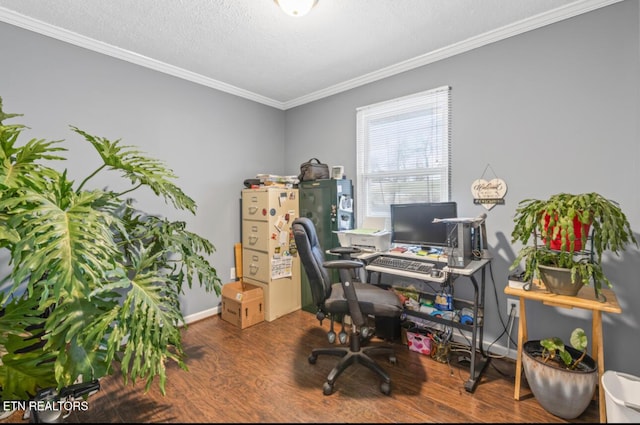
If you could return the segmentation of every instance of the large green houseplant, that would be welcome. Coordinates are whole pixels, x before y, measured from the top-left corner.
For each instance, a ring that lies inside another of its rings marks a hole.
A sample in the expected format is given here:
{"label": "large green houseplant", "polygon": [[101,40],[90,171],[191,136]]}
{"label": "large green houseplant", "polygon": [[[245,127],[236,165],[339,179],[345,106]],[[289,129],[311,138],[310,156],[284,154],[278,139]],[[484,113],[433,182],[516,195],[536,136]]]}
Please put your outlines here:
{"label": "large green houseplant", "polygon": [[[91,135],[75,127],[70,128],[94,148],[103,164],[83,180],[72,179],[66,169],[59,170],[51,166],[65,160],[63,142],[34,139],[19,145],[18,140],[26,126],[4,123],[19,114],[4,114],[0,98],[0,255],[3,259],[0,294],[0,400],[28,400],[40,389],[52,387],[61,388],[78,381],[94,380],[113,372],[116,363],[126,382],[144,379],[148,390],[156,377],[163,394],[166,380],[165,364],[173,361],[187,370],[181,340],[181,328],[184,324],[179,298],[184,286],[196,283],[220,295],[221,286],[216,271],[204,256],[214,253],[215,248],[208,240],[187,230],[185,223],[147,214],[134,208],[130,192],[145,186],[176,209],[196,212],[196,203],[171,181],[177,177],[161,161],[149,158],[133,147]],[[91,180],[101,170],[117,171],[130,186],[119,192],[107,189],[88,188]]]}
{"label": "large green houseplant", "polygon": [[630,242],[638,245],[626,216],[616,202],[608,199],[597,193],[592,192],[578,194],[562,193],[554,194],[545,200],[533,199],[525,199],[518,204],[514,218],[514,227],[511,234],[513,243],[519,242],[524,245],[511,265],[512,270],[518,268],[524,263],[523,281],[528,281],[539,276],[549,289],[549,282],[545,281],[546,275],[542,273],[550,269],[554,272],[558,269],[566,269],[575,293],[583,286],[593,282],[596,295],[600,296],[603,283],[612,288],[610,282],[604,273],[601,265],[603,252],[609,251],[619,255]]}

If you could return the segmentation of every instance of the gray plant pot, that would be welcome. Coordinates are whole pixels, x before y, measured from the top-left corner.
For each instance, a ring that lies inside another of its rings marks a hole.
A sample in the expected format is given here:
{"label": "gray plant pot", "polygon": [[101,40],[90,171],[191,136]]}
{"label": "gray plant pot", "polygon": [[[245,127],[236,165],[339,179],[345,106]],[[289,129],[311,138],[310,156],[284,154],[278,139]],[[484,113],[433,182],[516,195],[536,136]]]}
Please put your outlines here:
{"label": "gray plant pot", "polygon": [[540,277],[547,289],[554,294],[561,295],[576,296],[584,284],[579,276],[576,277],[576,283],[571,283],[571,269],[561,268],[543,265],[538,265],[540,273]]}
{"label": "gray plant pot", "polygon": [[[536,399],[543,408],[554,415],[566,419],[573,419],[579,416],[585,411],[593,397],[598,380],[597,364],[588,354],[581,362],[581,367],[574,370],[562,369],[543,363],[540,357],[543,348],[538,340],[524,342],[522,360],[526,378],[529,386]],[[570,346],[564,346],[574,359],[579,357],[581,353]]]}

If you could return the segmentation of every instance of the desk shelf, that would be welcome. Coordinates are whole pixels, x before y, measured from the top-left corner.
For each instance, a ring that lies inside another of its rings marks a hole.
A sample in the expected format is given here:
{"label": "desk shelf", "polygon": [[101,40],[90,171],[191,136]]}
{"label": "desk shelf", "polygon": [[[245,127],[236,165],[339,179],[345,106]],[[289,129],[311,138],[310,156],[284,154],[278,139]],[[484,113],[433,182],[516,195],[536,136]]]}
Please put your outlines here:
{"label": "desk shelf", "polygon": [[[448,319],[431,315],[431,314],[415,310],[405,309],[404,314],[408,317],[415,317],[427,321],[441,324],[470,332],[474,332],[474,326],[471,324],[465,324],[458,321]],[[463,305],[468,308],[473,309],[474,304],[472,302],[464,300],[454,299],[455,310],[461,310],[460,306]],[[482,326],[483,309],[479,307],[477,316],[474,316],[474,323],[477,322],[477,326]],[[424,295],[435,296],[435,294],[421,292],[420,295]]]}
{"label": "desk shelf", "polygon": [[[466,277],[465,281],[470,282],[474,289],[474,297],[472,301],[453,298],[455,307],[465,306],[472,309],[474,317],[473,324],[469,325],[448,319],[432,316],[428,313],[406,309],[403,313],[408,317],[413,317],[470,332],[471,336],[470,348],[474,354],[470,356],[470,377],[464,384],[465,391],[474,392],[481,376],[481,375],[491,359],[485,353],[483,347],[484,294],[486,273],[486,266],[490,263],[489,259],[473,260],[465,269],[459,268],[444,267],[443,269],[448,275],[447,279],[452,286],[458,277]],[[399,271],[390,268],[384,271],[377,270],[371,273],[378,273],[378,285],[383,274],[400,276],[404,275]],[[433,282],[426,274],[421,280],[428,282]],[[480,282],[475,278],[478,272],[481,276]],[[425,292],[419,293],[431,296],[436,294]],[[439,279],[436,283],[443,283]],[[365,263],[367,259],[361,258]]]}

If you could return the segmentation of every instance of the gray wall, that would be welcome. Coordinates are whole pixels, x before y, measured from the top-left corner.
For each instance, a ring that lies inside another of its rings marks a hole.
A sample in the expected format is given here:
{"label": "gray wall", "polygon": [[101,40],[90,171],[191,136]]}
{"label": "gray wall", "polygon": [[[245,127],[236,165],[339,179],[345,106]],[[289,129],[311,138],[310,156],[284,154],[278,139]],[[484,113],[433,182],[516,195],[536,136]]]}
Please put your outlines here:
{"label": "gray wall", "polygon": [[[344,165],[347,177],[355,178],[355,108],[443,85],[452,86],[453,136],[453,200],[458,202],[460,215],[473,216],[486,210],[473,204],[470,190],[471,182],[481,177],[487,165],[509,185],[505,204],[488,211],[488,242],[494,258],[486,289],[485,341],[494,341],[503,331],[498,314],[505,316],[506,304],[503,289],[517,248],[510,244],[511,221],[517,202],[527,197],[543,197],[561,191],[597,191],[620,202],[637,234],[640,230],[640,201],[633,184],[640,180],[640,151],[638,119],[640,112],[640,13],[637,1],[629,0],[607,7],[284,112],[0,23],[2,62],[0,69],[0,91],[6,111],[26,114],[20,121],[33,128],[27,136],[69,140],[72,176],[84,176],[92,167],[92,153],[81,145],[67,126],[71,123],[95,135],[121,140],[167,162],[180,178],[178,183],[200,206],[196,217],[175,213],[146,193],[135,194],[141,208],[186,220],[192,230],[210,239],[218,249],[211,259],[225,282],[233,262],[233,244],[239,240],[239,196],[243,180],[258,173],[298,174],[299,164],[314,156],[332,165]],[[640,302],[639,268],[640,252],[632,248],[619,258],[609,258],[605,266],[624,312],[620,315],[604,314],[606,368],[640,375],[640,367],[631,353],[640,350],[639,314],[632,306]],[[589,314],[527,303],[530,338],[541,338],[553,333],[566,338],[575,325],[590,329]],[[196,315],[219,305],[216,296],[194,288],[183,297],[185,315]],[[455,294],[467,290],[461,282]],[[106,176],[99,186],[111,183]],[[504,336],[496,344],[507,345]]]}
{"label": "gray wall", "polygon": [[[258,173],[280,173],[284,167],[284,115],[283,111],[211,89],[68,44],[0,22],[0,38],[2,46],[2,64],[0,68],[0,92],[6,112],[21,113],[25,115],[10,122],[28,125],[32,130],[23,133],[24,141],[28,138],[65,139],[69,148],[67,165],[73,178],[80,181],[97,166],[97,156],[68,126],[74,125],[92,134],[137,146],[148,155],[165,161],[179,178],[176,182],[198,205],[197,215],[175,212],[151,194],[139,191],[134,193],[138,208],[187,222],[189,229],[209,239],[217,249],[210,259],[223,281],[229,281],[230,268],[234,266],[233,244],[240,241],[239,199],[244,179],[254,177]],[[190,290],[183,298],[183,312],[187,316],[218,307],[219,300],[215,293],[207,294],[200,287]],[[114,185],[114,181],[107,175],[95,182],[98,187]]]}
{"label": "gray wall", "polygon": [[[475,216],[487,210],[474,204],[470,189],[472,181],[481,177],[489,164],[485,178],[500,177],[509,185],[504,204],[487,211],[488,242],[494,259],[486,290],[485,341],[493,342],[504,330],[498,314],[506,321],[506,297],[503,292],[511,263],[519,247],[510,245],[512,218],[518,201],[531,197],[544,197],[559,192],[598,192],[619,202],[637,234],[640,230],[639,197],[635,184],[640,178],[640,150],[638,120],[640,109],[640,38],[638,1],[626,1],[492,44],[322,100],[286,111],[286,129],[287,174],[295,173],[299,164],[311,157],[317,157],[331,165],[344,165],[348,178],[356,178],[356,108],[365,105],[445,85],[452,87],[453,201],[457,201],[460,216]],[[633,306],[640,304],[640,253],[635,247],[620,257],[608,258],[605,266],[623,311],[621,315],[603,314],[606,368],[640,375],[640,367],[631,353],[640,350],[639,313]],[[527,301],[529,337],[535,339],[556,335],[567,339],[573,327],[582,326],[590,336],[591,317],[583,311],[554,308]],[[456,282],[456,295],[469,289],[461,280]],[[501,337],[497,344],[507,346],[506,337]]]}

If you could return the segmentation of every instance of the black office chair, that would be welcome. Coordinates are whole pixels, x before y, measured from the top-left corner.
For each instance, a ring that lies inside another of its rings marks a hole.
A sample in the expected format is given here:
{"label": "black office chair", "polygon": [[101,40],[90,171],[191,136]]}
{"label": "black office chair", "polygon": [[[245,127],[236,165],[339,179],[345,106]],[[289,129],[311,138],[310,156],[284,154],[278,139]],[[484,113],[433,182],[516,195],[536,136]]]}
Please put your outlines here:
{"label": "black office chair", "polygon": [[[333,248],[331,252],[338,254],[341,259],[327,261],[318,240],[315,228],[311,220],[305,217],[294,220],[292,225],[296,246],[303,266],[310,284],[313,301],[318,309],[316,316],[320,322],[327,317],[332,320],[341,318],[343,323],[345,314],[351,317],[351,331],[349,337],[349,347],[314,348],[308,359],[310,364],[315,364],[318,355],[326,354],[342,358],[329,374],[323,388],[323,394],[331,395],[336,380],[347,367],[357,362],[376,372],[383,380],[380,387],[382,393],[389,395],[391,391],[391,380],[389,374],[369,355],[380,354],[389,355],[389,361],[394,364],[396,360],[393,349],[390,345],[367,345],[372,337],[375,330],[367,326],[366,316],[398,318],[402,312],[402,305],[397,295],[393,292],[371,284],[360,282],[353,278],[355,269],[362,266],[361,262],[350,259],[350,254],[359,251],[349,247]],[[335,283],[330,280],[327,268],[338,268],[341,282]]]}

